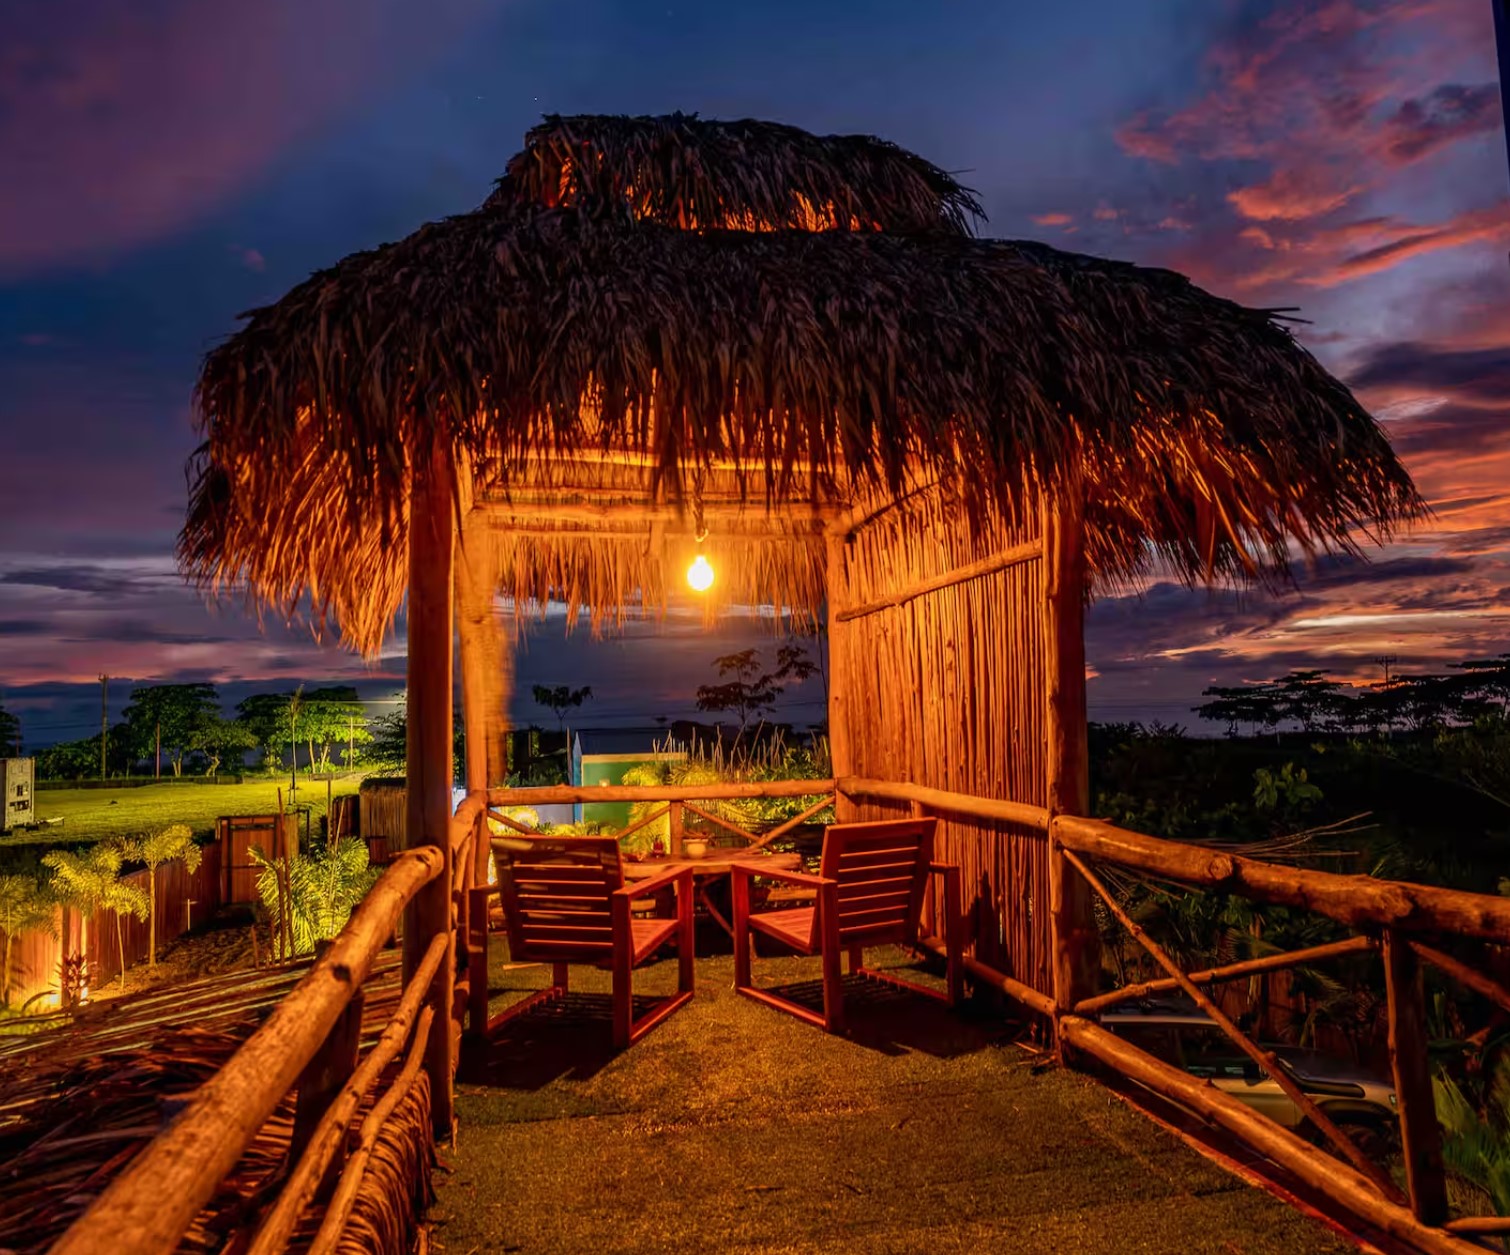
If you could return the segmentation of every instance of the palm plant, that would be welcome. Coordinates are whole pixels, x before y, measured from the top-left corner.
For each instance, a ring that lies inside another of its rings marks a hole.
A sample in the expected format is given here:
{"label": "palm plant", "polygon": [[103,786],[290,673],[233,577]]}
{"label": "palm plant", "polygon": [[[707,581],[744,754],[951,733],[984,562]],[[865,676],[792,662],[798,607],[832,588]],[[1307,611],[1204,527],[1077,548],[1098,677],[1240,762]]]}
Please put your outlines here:
{"label": "palm plant", "polygon": [[257,881],[258,894],[273,923],[275,936],[291,936],[294,955],[313,953],[317,942],[335,937],[378,876],[377,869],[370,867],[367,845],[358,838],[344,838],[336,843],[313,847],[308,853],[286,860],[269,858],[258,846],[250,849],[251,858],[262,868]]}
{"label": "palm plant", "polygon": [[155,969],[156,963],[157,874],[160,864],[176,859],[181,859],[190,873],[196,871],[201,863],[201,852],[194,840],[192,830],[185,824],[175,824],[125,841],[121,848],[126,858],[144,863],[149,872],[149,966]]}
{"label": "palm plant", "polygon": [[1443,1134],[1443,1163],[1453,1178],[1486,1200],[1496,1216],[1510,1216],[1510,1060],[1501,1058],[1486,1081],[1481,1105],[1475,1106],[1455,1079],[1442,1073],[1432,1080],[1436,1109]]}
{"label": "palm plant", "polygon": [[9,1009],[11,990],[11,956],[13,938],[23,932],[42,932],[52,936],[57,936],[56,904],[43,883],[29,876],[0,875],[0,930],[4,934],[2,967],[0,967],[0,1004]]}
{"label": "palm plant", "polygon": [[125,883],[119,874],[124,858],[120,847],[110,843],[101,843],[82,853],[59,849],[43,855],[42,863],[54,870],[53,887],[58,896],[91,913],[106,909],[114,913],[120,963],[120,980],[123,988],[125,983],[124,931],[122,917],[128,913],[139,920],[146,919],[150,911],[149,895],[138,887]]}

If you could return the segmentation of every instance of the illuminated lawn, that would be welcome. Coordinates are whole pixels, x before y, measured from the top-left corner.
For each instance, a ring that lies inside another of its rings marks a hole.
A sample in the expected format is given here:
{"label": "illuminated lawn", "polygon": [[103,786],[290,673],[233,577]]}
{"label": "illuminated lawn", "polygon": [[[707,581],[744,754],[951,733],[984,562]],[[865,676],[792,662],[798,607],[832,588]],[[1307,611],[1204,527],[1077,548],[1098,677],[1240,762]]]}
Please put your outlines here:
{"label": "illuminated lawn", "polygon": [[[126,836],[173,823],[185,823],[199,832],[210,832],[218,816],[269,813],[277,809],[279,787],[288,801],[288,779],[250,781],[235,785],[155,784],[136,788],[44,790],[36,793],[36,813],[39,820],[63,817],[64,823],[6,835],[4,844],[51,844]],[[326,781],[301,783],[297,800],[312,807],[311,825],[317,825],[326,808]],[[334,796],[355,793],[361,779],[355,775],[330,782]]]}

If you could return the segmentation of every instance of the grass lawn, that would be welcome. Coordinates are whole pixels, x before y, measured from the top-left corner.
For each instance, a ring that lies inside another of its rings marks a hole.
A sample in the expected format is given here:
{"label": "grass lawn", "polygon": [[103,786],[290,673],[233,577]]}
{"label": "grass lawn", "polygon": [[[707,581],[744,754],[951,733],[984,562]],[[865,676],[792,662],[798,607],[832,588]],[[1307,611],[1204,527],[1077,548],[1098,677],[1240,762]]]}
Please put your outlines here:
{"label": "grass lawn", "polygon": [[[216,817],[276,812],[280,786],[287,801],[288,779],[283,777],[230,785],[154,784],[136,788],[43,790],[36,793],[36,815],[39,820],[63,817],[63,824],[10,834],[0,844],[7,846],[31,844],[43,846],[133,835],[172,823],[186,823],[197,832],[212,832]],[[300,783],[298,802],[312,807],[311,828],[315,828],[326,809],[326,781]],[[329,782],[334,796],[355,793],[361,780],[357,774]]]}

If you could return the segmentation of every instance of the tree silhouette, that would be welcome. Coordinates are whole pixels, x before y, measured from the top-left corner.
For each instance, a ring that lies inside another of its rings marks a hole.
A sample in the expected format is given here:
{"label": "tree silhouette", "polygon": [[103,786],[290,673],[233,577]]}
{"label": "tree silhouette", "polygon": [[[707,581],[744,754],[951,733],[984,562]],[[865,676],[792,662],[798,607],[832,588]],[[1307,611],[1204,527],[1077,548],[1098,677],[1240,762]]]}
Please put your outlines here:
{"label": "tree silhouette", "polygon": [[743,737],[752,718],[767,715],[783,692],[787,681],[803,682],[817,672],[818,668],[801,646],[786,644],[777,648],[775,668],[765,672],[759,649],[751,648],[716,658],[713,662],[723,683],[699,686],[696,692],[697,709],[710,712],[730,712],[738,717],[737,745]]}
{"label": "tree silhouette", "polygon": [[532,694],[536,703],[554,711],[558,720],[558,730],[564,730],[564,716],[568,710],[580,708],[584,701],[591,699],[593,695],[590,687],[586,686],[574,689],[567,685],[546,686],[542,685],[533,685]]}

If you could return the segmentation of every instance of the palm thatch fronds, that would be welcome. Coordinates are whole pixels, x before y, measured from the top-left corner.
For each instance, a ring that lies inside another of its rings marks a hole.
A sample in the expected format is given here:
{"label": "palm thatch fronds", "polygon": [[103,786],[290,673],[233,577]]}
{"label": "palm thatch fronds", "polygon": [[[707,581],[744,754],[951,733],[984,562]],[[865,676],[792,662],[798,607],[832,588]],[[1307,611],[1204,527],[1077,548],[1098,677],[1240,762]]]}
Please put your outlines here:
{"label": "palm thatch fronds", "polygon": [[884,140],[868,136],[816,136],[794,127],[761,120],[715,121],[678,113],[651,117],[551,115],[527,134],[524,149],[511,160],[486,206],[572,206],[602,212],[624,209],[630,216],[681,229],[798,230],[868,230],[902,234],[935,231],[963,234],[984,214],[975,195],[933,164]]}
{"label": "palm thatch fronds", "polygon": [[[1177,274],[1067,253],[1036,243],[972,239],[958,228],[962,193],[927,164],[873,141],[819,140],[785,128],[753,129],[676,119],[555,119],[535,133],[490,204],[313,275],[208,356],[197,395],[205,433],[180,553],[187,571],[209,585],[245,582],[284,611],[306,597],[358,647],[374,650],[402,600],[410,469],[438,440],[450,449],[472,488],[573,499],[557,468],[587,460],[641,466],[638,501],[696,505],[712,474],[725,476],[720,490],[776,519],[761,576],[738,593],[797,604],[815,596],[812,536],[789,535],[779,521],[795,509],[884,499],[935,482],[967,530],[1043,491],[1084,493],[1095,578],[1115,581],[1159,558],[1189,578],[1255,574],[1287,564],[1291,549],[1345,549],[1418,513],[1421,501],[1376,423],[1271,314],[1212,296]],[[597,608],[660,595],[648,548],[559,529],[547,521],[503,554],[506,590],[539,598],[560,593]],[[798,230],[783,188],[805,202],[845,206],[840,216],[883,230]],[[907,170],[933,192],[933,229],[921,223],[923,192],[900,193]],[[743,214],[784,230],[712,229]],[[613,196],[627,212],[602,211]]]}

